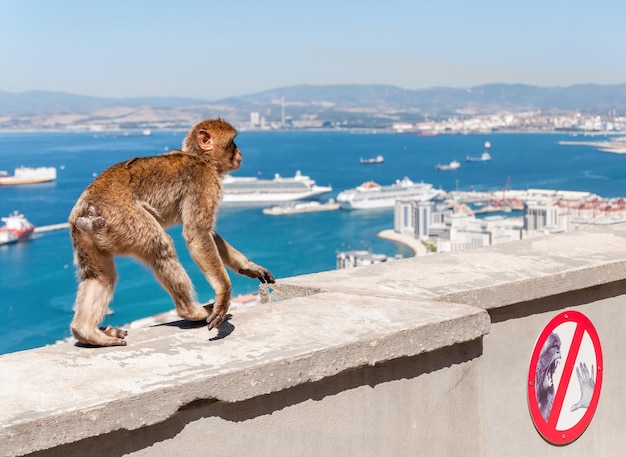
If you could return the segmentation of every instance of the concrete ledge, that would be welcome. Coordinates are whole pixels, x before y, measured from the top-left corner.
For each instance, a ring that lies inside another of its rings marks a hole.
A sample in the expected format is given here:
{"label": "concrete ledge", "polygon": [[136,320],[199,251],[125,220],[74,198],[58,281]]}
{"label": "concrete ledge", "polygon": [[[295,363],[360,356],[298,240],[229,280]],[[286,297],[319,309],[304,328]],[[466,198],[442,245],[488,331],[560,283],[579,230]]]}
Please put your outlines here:
{"label": "concrete ledge", "polygon": [[233,310],[231,319],[212,332],[181,321],[145,329],[133,330],[127,337],[129,346],[117,348],[82,348],[66,343],[0,357],[0,379],[3,395],[0,417],[0,456],[22,455],[122,429],[132,430],[166,420],[183,407],[197,400],[237,402],[327,377],[355,368],[422,353],[480,338],[489,331],[489,317],[484,310],[469,306],[408,298],[360,295],[331,292],[308,297]]}
{"label": "concrete ledge", "polygon": [[324,291],[333,291],[367,296],[416,298],[466,304],[491,309],[622,280],[626,269],[626,242],[625,223],[579,232],[573,232],[482,248],[407,259],[351,269],[324,272],[283,279],[276,285],[262,287],[263,301],[278,301],[298,295],[304,296]]}

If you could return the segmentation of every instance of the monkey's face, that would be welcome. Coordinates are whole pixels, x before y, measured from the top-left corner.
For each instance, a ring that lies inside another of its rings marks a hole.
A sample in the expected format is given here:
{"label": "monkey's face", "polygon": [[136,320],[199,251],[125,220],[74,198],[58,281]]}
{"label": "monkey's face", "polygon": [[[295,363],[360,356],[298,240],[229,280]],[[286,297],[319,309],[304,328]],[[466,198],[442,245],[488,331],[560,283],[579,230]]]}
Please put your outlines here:
{"label": "monkey's face", "polygon": [[235,143],[232,141],[226,146],[224,155],[225,159],[225,172],[230,172],[235,171],[240,168],[242,161],[242,154],[240,150]]}

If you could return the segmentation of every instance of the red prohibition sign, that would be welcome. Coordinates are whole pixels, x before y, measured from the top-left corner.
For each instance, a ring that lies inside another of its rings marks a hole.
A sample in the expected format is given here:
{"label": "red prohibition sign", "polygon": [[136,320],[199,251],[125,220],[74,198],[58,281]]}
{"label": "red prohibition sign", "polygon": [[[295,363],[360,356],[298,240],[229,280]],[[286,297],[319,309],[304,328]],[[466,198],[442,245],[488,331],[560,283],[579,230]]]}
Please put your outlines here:
{"label": "red prohibition sign", "polygon": [[598,335],[591,321],[584,315],[576,311],[566,311],[553,318],[544,329],[536,342],[531,358],[527,382],[529,410],[536,428],[545,439],[554,444],[562,445],[570,443],[578,438],[586,429],[592,418],[598,403],[602,382],[602,374],[604,370],[601,347]]}

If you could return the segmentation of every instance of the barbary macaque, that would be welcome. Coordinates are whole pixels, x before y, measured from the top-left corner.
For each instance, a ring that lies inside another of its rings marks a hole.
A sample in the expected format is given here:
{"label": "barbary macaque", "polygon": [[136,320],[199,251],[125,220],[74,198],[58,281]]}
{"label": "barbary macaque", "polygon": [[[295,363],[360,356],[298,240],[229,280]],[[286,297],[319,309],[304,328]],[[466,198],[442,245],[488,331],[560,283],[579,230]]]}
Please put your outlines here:
{"label": "barbary macaque", "polygon": [[[114,261],[116,255],[135,257],[151,267],[156,277],[172,298],[179,316],[191,321],[206,320],[209,330],[220,324],[226,316],[229,307],[232,287],[225,265],[237,273],[269,283],[276,281],[269,270],[252,262],[218,235],[215,229],[216,215],[222,195],[221,175],[239,169],[243,156],[234,141],[237,131],[222,118],[201,120],[191,128],[184,139],[181,150],[158,156],[135,158],[112,166],[100,174],[82,193],[69,216],[70,232],[79,282],[74,309],[75,314],[70,327],[73,335],[81,343],[100,346],[126,345],[124,338],[128,332],[113,327],[99,328],[112,298],[117,277]],[[173,242],[164,228],[181,222],[183,227],[183,235],[192,258],[198,265],[215,292],[215,302],[212,308],[200,306],[196,301],[194,288],[189,277],[177,258]]]}

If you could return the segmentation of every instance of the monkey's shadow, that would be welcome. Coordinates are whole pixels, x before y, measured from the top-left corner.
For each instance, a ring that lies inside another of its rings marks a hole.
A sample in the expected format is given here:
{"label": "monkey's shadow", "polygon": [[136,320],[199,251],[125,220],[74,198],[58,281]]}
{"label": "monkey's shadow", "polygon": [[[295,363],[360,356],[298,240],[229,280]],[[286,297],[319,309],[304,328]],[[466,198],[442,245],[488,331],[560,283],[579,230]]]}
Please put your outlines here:
{"label": "monkey's shadow", "polygon": [[[179,320],[172,322],[152,325],[151,327],[169,326],[176,327],[180,329],[193,329],[207,326],[206,321],[195,321]],[[218,332],[216,336],[210,338],[209,341],[216,341],[224,338],[230,335],[234,331],[235,327],[229,321],[233,315],[227,314],[223,322],[219,326],[215,327]],[[100,348],[100,346],[76,342],[75,347],[92,348]]]}
{"label": "monkey's shadow", "polygon": [[[151,327],[167,326],[174,327],[181,329],[193,329],[207,326],[206,321],[197,321],[180,320],[161,324],[156,324]],[[216,341],[227,337],[234,331],[235,327],[229,322],[232,317],[232,314],[227,314],[224,320],[219,326],[215,327],[218,332],[216,336],[210,338],[209,341]]]}

